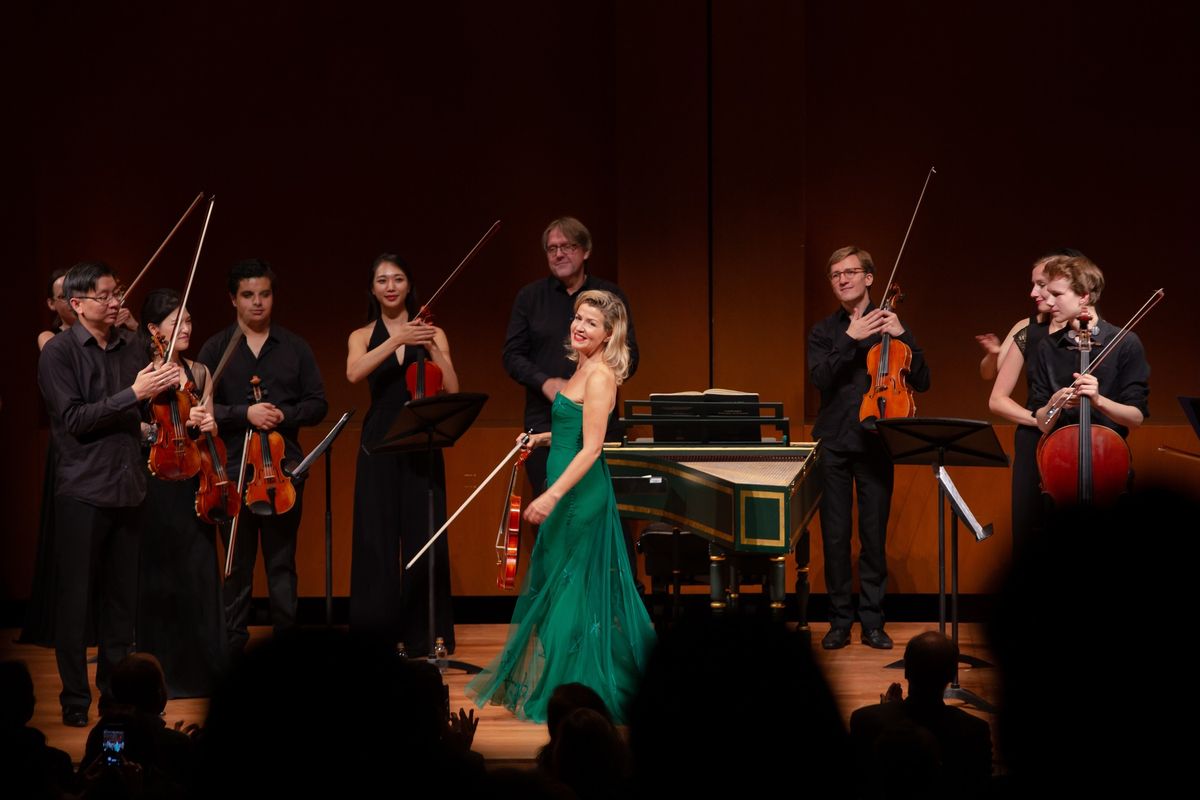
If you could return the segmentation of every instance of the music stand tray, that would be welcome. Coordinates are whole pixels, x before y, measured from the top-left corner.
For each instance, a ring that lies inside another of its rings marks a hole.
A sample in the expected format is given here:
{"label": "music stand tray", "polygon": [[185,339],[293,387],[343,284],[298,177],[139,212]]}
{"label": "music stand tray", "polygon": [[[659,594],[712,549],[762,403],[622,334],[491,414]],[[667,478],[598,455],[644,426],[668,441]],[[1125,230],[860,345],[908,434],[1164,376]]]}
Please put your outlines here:
{"label": "music stand tray", "polygon": [[[946,596],[945,512],[948,496],[946,466],[1007,468],[1010,462],[989,422],[954,418],[891,418],[877,420],[877,430],[895,465],[931,465],[938,491],[939,630],[944,636],[946,627]],[[956,496],[952,501],[951,567],[952,640],[958,644],[958,526],[961,498]],[[973,692],[960,687],[956,668],[955,678],[944,694],[947,699],[958,699],[985,711],[994,712],[994,706]],[[959,662],[974,667],[991,667],[990,663],[977,657],[964,655],[960,653]],[[902,660],[887,666],[894,668],[904,665]]]}
{"label": "music stand tray", "polygon": [[[470,428],[481,412],[489,396],[481,393],[453,393],[412,400],[406,403],[390,426],[388,432],[376,442],[363,444],[363,450],[368,454],[424,451],[431,462],[434,448],[442,449],[452,446]],[[431,548],[427,554],[429,574],[428,635],[430,651],[427,659],[441,670],[458,669],[474,675],[483,669],[475,664],[436,657],[435,649],[436,633],[435,548]],[[427,504],[427,541],[435,533],[434,516],[434,491],[428,476],[426,480]]]}

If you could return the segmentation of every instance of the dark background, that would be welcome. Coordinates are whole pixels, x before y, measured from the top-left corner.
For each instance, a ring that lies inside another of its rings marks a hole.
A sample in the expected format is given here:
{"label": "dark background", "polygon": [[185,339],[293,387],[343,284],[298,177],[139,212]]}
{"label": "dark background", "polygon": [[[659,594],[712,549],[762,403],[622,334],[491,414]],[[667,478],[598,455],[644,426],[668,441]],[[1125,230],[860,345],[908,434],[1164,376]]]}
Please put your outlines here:
{"label": "dark background", "polygon": [[[512,298],[520,286],[547,273],[538,237],[548,219],[570,213],[587,222],[595,241],[591,271],[619,281],[630,297],[642,347],[642,367],[622,397],[715,386],[751,390],[784,403],[799,436],[817,412],[815,392],[805,390],[804,340],[812,324],[835,308],[823,273],[829,252],[851,241],[871,250],[882,271],[890,270],[928,166],[938,167],[897,276],[908,297],[899,312],[927,351],[934,388],[918,400],[921,415],[989,418],[973,334],[1004,331],[1027,312],[1028,269],[1037,254],[1066,244],[1086,251],[1107,273],[1101,313],[1119,325],[1160,285],[1168,296],[1139,329],[1153,367],[1150,421],[1130,439],[1140,479],[1197,487],[1197,465],[1159,455],[1158,443],[1200,450],[1173,398],[1200,392],[1191,301],[1200,289],[1192,224],[1197,210],[1197,6],[1156,2],[1107,12],[1089,3],[643,2],[534,2],[354,5],[277,2],[180,4],[37,2],[11,12],[20,47],[5,58],[12,84],[4,207],[12,340],[5,349],[0,427],[10,462],[4,484],[3,601],[20,604],[30,585],[47,427],[35,386],[35,334],[47,326],[43,282],[52,269],[99,257],[130,281],[198,190],[216,193],[217,203],[193,294],[196,345],[232,320],[224,272],[239,257],[266,257],[280,273],[275,319],[310,340],[325,378],[332,420],[347,407],[367,408],[367,388],[344,381],[345,337],[363,321],[369,262],[381,250],[404,254],[418,286],[429,293],[496,218],[504,227],[446,294],[435,315],[447,332],[463,389],[491,394],[479,425],[448,457],[449,499],[454,506],[506,450],[521,419],[522,392],[503,372],[499,355]],[[889,552],[898,593],[932,591],[934,497],[926,471],[898,470]],[[1008,554],[1008,476],[1000,471],[963,471],[955,480],[1000,535],[965,554],[965,591],[986,591]],[[492,594],[490,543],[500,492],[455,529],[455,594]],[[348,589],[353,459],[357,429],[335,451],[335,592]],[[201,219],[198,213],[159,261],[143,287],[182,287]],[[301,533],[301,592],[322,592],[321,504],[314,495]],[[819,544],[812,573],[821,588]],[[1012,428],[997,425],[1007,447]]]}

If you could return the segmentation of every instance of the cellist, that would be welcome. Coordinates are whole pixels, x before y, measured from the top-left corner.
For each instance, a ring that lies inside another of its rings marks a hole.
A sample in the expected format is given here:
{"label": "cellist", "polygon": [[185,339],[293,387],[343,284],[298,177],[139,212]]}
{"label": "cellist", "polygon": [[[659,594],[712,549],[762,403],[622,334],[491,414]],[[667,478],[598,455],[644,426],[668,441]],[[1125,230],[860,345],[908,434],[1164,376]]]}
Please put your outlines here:
{"label": "cellist", "polygon": [[[244,435],[248,426],[283,434],[287,458],[294,466],[303,457],[298,437],[300,427],[316,425],[323,419],[328,408],[322,379],[310,346],[300,336],[271,322],[277,277],[266,261],[252,259],[238,262],[230,269],[228,283],[230,301],[237,313],[237,321],[205,342],[196,359],[214,371],[234,336],[240,337],[213,391],[214,413],[227,447],[227,474],[235,480],[241,466]],[[296,486],[296,504],[286,513],[261,516],[242,508],[233,560],[233,572],[225,583],[224,601],[231,656],[243,650],[248,640],[247,621],[252,592],[253,571],[260,535],[267,576],[272,623],[277,632],[295,624],[297,600],[296,539],[302,512],[302,486]],[[258,376],[266,395],[261,403],[250,400],[251,378]]]}
{"label": "cellist", "polygon": [[[1078,336],[1080,312],[1087,306],[1096,307],[1105,284],[1102,271],[1087,257],[1056,257],[1045,264],[1046,293],[1053,324],[1062,324],[1064,329],[1041,340],[1035,354],[1036,364],[1031,376],[1031,403],[1035,408],[1039,428],[1046,434],[1060,424],[1078,423],[1080,396],[1090,398],[1092,423],[1113,429],[1124,439],[1148,417],[1149,367],[1142,344],[1135,333],[1129,333],[1091,374],[1080,377],[1080,355],[1074,344]],[[1089,326],[1092,330],[1093,359],[1119,330],[1096,313]],[[1050,415],[1049,410],[1054,403],[1070,393],[1074,383],[1077,392],[1061,413]]]}
{"label": "cellist", "polygon": [[867,368],[867,354],[886,332],[912,349],[908,386],[918,392],[929,390],[929,369],[912,333],[903,326],[895,312],[882,310],[871,303],[870,290],[876,275],[870,253],[853,245],[836,250],[828,260],[827,275],[840,309],[814,326],[807,341],[808,376],[821,393],[821,407],[812,434],[821,441],[823,456],[823,491],[820,508],[826,582],[830,600],[830,629],[821,642],[826,650],[847,646],[853,621],[851,547],[851,501],[853,488],[857,485],[858,496],[860,553],[859,568],[861,589],[858,615],[862,625],[862,642],[875,649],[890,649],[893,643],[884,629],[882,606],[887,580],[885,539],[893,486],[893,465],[876,433],[868,431],[859,417],[861,401],[873,380]]}
{"label": "cellist", "polygon": [[[1150,394],[1150,365],[1137,334],[1130,332],[1092,373],[1079,378],[1078,393],[1061,413],[1048,418],[1051,405],[1069,392],[1079,374],[1079,353],[1072,347],[1079,330],[1079,313],[1087,306],[1096,307],[1104,287],[1104,272],[1085,257],[1059,257],[1045,262],[1046,291],[1052,323],[1064,325],[1063,330],[1048,337],[1038,344],[1031,388],[1033,405],[1037,408],[1038,427],[1047,434],[1058,425],[1071,425],[1079,420],[1079,396],[1091,398],[1093,422],[1113,429],[1124,439],[1150,415],[1147,399]],[[1116,334],[1117,328],[1095,314],[1091,322],[1093,353],[1098,353]]]}

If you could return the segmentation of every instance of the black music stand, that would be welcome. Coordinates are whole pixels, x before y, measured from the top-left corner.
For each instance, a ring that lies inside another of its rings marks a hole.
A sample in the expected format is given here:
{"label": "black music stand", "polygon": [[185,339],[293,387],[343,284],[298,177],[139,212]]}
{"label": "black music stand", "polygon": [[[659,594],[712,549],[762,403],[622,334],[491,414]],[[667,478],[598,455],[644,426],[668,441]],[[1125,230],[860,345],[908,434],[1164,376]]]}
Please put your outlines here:
{"label": "black music stand", "polygon": [[[451,447],[471,427],[489,396],[478,393],[454,393],[413,400],[406,403],[381,439],[369,445],[364,442],[363,449],[369,455],[380,453],[425,451],[428,465],[426,483],[427,505],[427,540],[432,537],[436,529],[434,523],[434,492],[431,481],[433,449]],[[426,658],[442,671],[455,668],[471,674],[482,672],[482,668],[473,664],[438,657],[435,651],[436,627],[435,549],[431,547],[428,553],[428,635],[430,651]]]}
{"label": "black music stand", "polygon": [[[948,466],[979,467],[1009,467],[1009,462],[990,423],[983,421],[947,418],[891,418],[877,420],[877,430],[894,464],[931,465],[938,486],[939,631],[944,635],[946,627],[946,598],[945,511],[947,497],[952,498],[951,565],[952,638],[958,644],[958,523],[960,515],[971,524],[979,541],[991,536],[991,526],[979,527],[960,498],[954,490],[944,468]],[[987,712],[995,712],[995,707],[974,693],[959,686],[957,666],[955,676],[944,697],[948,699],[958,699]],[[992,666],[989,662],[960,652],[958,663],[977,668]],[[894,669],[903,665],[902,660],[887,666]]]}
{"label": "black music stand", "polygon": [[331,480],[332,468],[331,457],[332,445],[356,410],[352,409],[344,413],[318,445],[302,460],[295,470],[290,470],[284,463],[281,470],[290,478],[303,477],[317,458],[324,454],[325,460],[325,593],[326,627],[332,627],[332,521]]}

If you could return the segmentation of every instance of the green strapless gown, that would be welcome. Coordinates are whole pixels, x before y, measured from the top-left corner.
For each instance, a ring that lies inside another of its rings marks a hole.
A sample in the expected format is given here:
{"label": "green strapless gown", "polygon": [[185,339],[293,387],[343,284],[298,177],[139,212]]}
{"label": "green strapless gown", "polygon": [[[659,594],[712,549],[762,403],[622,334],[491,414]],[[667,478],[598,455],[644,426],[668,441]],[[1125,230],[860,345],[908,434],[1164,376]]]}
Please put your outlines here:
{"label": "green strapless gown", "polygon": [[[504,649],[467,687],[467,694],[481,707],[489,702],[506,706],[519,718],[544,723],[549,699],[557,685],[573,682],[583,683],[599,693],[618,722],[623,722],[655,641],[653,628],[631,573],[608,467],[602,454],[579,482],[560,501],[540,527]],[[582,447],[582,406],[559,394],[552,405],[552,441],[547,464],[548,481],[552,484]]]}

